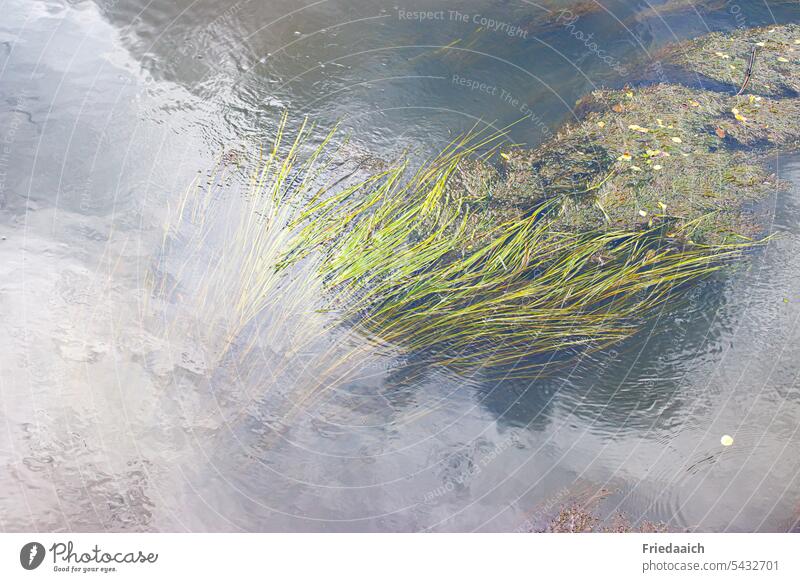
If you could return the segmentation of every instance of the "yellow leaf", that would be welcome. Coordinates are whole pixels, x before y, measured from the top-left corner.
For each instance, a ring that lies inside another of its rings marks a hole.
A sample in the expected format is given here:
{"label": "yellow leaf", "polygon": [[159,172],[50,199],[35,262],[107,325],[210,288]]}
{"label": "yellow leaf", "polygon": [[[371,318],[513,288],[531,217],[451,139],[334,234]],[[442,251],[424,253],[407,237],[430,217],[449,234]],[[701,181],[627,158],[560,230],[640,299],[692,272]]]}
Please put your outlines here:
{"label": "yellow leaf", "polygon": [[791,62],[789,60],[784,57],[779,57],[776,59],[780,62],[785,63]]}
{"label": "yellow leaf", "polygon": [[629,153],[625,153],[618,157],[619,160],[627,161],[630,161],[632,157]]}
{"label": "yellow leaf", "polygon": [[639,210],[639,212],[638,212],[640,216],[645,217],[647,216],[647,212],[643,210]]}
{"label": "yellow leaf", "polygon": [[682,139],[678,137],[672,137],[671,139],[674,143],[678,143],[678,144],[682,143]]}
{"label": "yellow leaf", "polygon": [[501,152],[500,154],[504,159],[509,160],[510,158],[509,154],[505,153],[506,152]]}
{"label": "yellow leaf", "polygon": [[597,124],[599,128],[604,128],[605,126],[606,125],[604,121],[599,121]]}
{"label": "yellow leaf", "polygon": [[695,100],[689,100],[688,104],[694,107],[699,107],[700,105],[700,103]]}

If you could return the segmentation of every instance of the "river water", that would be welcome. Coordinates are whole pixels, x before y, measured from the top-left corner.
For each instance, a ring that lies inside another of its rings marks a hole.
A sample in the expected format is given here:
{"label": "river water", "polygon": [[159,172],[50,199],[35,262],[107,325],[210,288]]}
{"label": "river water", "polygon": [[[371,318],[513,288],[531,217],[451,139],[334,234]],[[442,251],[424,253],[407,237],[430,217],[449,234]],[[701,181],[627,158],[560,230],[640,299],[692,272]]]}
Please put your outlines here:
{"label": "river water", "polygon": [[[390,156],[404,150],[428,154],[474,124],[513,125],[509,140],[536,146],[570,118],[576,98],[598,86],[621,86],[658,67],[658,49],[666,43],[706,32],[798,20],[800,8],[793,2],[589,2],[488,1],[392,3],[370,1],[78,0],[0,0],[0,530],[109,531],[517,531],[540,527],[560,505],[595,498],[598,515],[665,521],[670,528],[715,531],[787,530],[800,516],[800,390],[800,157],[774,154],[770,161],[790,185],[765,202],[776,239],[730,274],[698,285],[686,302],[666,308],[636,337],[611,351],[584,357],[546,377],[514,382],[460,376],[442,369],[410,374],[396,354],[354,337],[315,337],[306,351],[295,350],[297,330],[324,329],[320,316],[287,296],[262,315],[268,328],[249,357],[232,365],[211,361],[204,342],[214,325],[205,313],[182,313],[179,325],[167,325],[191,286],[187,274],[169,270],[172,299],[155,302],[148,283],[163,251],[163,225],[189,184],[221,155],[236,155],[269,136],[284,109],[328,127],[340,121],[356,152]],[[280,415],[298,394],[323,384],[331,388],[287,418]],[[358,360],[357,371],[342,368],[342,353]],[[721,447],[722,434],[734,436],[734,446]]]}

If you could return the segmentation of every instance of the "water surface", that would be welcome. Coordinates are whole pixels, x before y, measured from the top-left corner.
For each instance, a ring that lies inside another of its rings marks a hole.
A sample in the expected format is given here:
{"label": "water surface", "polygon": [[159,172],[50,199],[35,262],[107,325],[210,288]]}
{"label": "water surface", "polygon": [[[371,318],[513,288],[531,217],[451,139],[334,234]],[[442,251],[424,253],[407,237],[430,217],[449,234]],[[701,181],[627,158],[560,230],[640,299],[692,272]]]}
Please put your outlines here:
{"label": "water surface", "polygon": [[[324,328],[324,321],[288,298],[262,314],[266,329],[252,354],[234,366],[214,362],[204,341],[214,328],[207,314],[181,312],[182,292],[190,294],[192,273],[165,270],[176,291],[169,300],[154,300],[147,277],[161,265],[164,222],[191,181],[223,154],[248,151],[271,134],[283,109],[350,133],[354,155],[391,156],[407,148],[424,156],[475,124],[514,125],[508,140],[536,146],[572,117],[575,99],[597,87],[623,85],[658,71],[658,52],[666,43],[710,31],[798,20],[800,8],[789,2],[695,2],[670,12],[654,2],[600,2],[586,14],[573,2],[500,2],[418,3],[159,0],[5,0],[0,23],[0,282],[0,529],[31,530],[195,531],[520,530],[538,526],[561,504],[601,494],[597,512],[667,522],[670,527],[720,531],[785,530],[795,522],[800,501],[798,366],[800,359],[800,157],[775,154],[772,164],[793,186],[765,202],[771,230],[781,235],[728,276],[698,285],[684,304],[669,306],[638,336],[608,352],[587,356],[549,376],[514,382],[437,370],[411,374],[395,351],[349,336],[321,336],[299,351],[297,337]],[[331,390],[285,419],[282,415],[301,392],[330,379]],[[423,22],[400,11],[444,12]],[[734,447],[720,447],[722,434],[734,435]]]}

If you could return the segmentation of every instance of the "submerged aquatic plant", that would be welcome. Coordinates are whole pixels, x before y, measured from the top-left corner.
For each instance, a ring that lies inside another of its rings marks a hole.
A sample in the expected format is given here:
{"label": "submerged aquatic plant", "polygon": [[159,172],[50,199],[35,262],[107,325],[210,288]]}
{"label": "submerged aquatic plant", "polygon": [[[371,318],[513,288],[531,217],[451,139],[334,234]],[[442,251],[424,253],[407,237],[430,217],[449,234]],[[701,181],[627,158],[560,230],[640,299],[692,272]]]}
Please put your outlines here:
{"label": "submerged aquatic plant", "polygon": [[707,276],[741,253],[749,243],[704,245],[691,243],[689,233],[698,222],[676,223],[667,216],[653,216],[647,228],[571,231],[555,226],[563,200],[559,197],[541,200],[522,216],[497,220],[490,211],[489,193],[463,190],[454,178],[464,162],[475,157],[489,158],[497,149],[504,134],[473,131],[455,140],[435,157],[413,169],[407,156],[386,168],[343,180],[330,170],[332,132],[315,148],[301,154],[313,128],[305,124],[287,144],[285,116],[272,146],[253,179],[238,221],[225,238],[224,248],[206,274],[202,296],[203,305],[228,306],[228,344],[274,300],[284,281],[292,280],[301,292],[287,301],[311,303],[337,316],[325,324],[342,325],[391,346],[398,346],[423,361],[461,371],[502,368],[505,376],[526,376],[549,361],[580,349],[599,348],[633,335],[645,319],[686,283]]}

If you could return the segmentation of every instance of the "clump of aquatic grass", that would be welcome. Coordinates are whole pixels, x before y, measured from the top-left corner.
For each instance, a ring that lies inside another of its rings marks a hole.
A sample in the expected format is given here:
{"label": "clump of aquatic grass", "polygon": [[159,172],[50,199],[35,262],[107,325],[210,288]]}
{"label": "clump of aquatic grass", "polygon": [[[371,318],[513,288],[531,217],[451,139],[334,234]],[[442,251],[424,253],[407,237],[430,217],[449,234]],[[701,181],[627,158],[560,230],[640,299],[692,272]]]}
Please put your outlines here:
{"label": "clump of aquatic grass", "polygon": [[409,176],[406,163],[377,176],[372,189],[341,193],[307,206],[299,217],[302,227],[289,256],[295,258],[316,249],[325,257],[320,266],[330,303],[352,324],[387,343],[400,345],[432,362],[459,369],[504,367],[504,374],[523,375],[540,366],[543,356],[608,345],[634,334],[646,316],[664,304],[683,284],[709,275],[742,252],[746,245],[688,245],[681,242],[700,220],[678,225],[666,219],[640,230],[603,229],[589,232],[561,232],[552,225],[560,207],[560,199],[544,200],[522,217],[495,224],[486,221],[481,206],[447,187],[461,159],[497,142],[497,134],[485,137],[478,132],[455,141],[439,155]]}
{"label": "clump of aquatic grass", "polygon": [[365,188],[376,178],[360,173],[359,166],[342,161],[344,144],[332,144],[333,132],[325,134],[314,147],[315,128],[305,122],[289,140],[285,132],[288,117],[282,118],[273,142],[244,170],[250,181],[227,178],[242,171],[222,159],[207,176],[197,178],[168,212],[159,259],[149,278],[150,295],[157,303],[159,335],[163,337],[173,365],[186,367],[210,380],[219,379],[256,390],[262,395],[269,390],[286,392],[282,394],[284,420],[325,390],[373,373],[380,368],[369,365],[373,357],[383,357],[387,349],[376,354],[372,343],[363,341],[357,330],[337,326],[335,315],[328,312],[324,282],[315,257],[278,268],[289,250],[299,248],[298,229],[292,226],[305,204]]}
{"label": "clump of aquatic grass", "polygon": [[[193,313],[205,316],[225,330],[216,332],[223,342],[218,351],[222,356],[257,317],[280,300],[281,310],[288,317],[313,305],[321,292],[315,285],[317,278],[303,265],[294,270],[307,269],[303,277],[289,277],[275,268],[291,244],[295,233],[286,225],[295,219],[296,202],[322,195],[326,188],[322,176],[332,156],[322,159],[333,133],[328,133],[315,149],[306,147],[314,129],[305,122],[287,144],[284,133],[287,121],[285,116],[278,127],[274,141],[266,151],[261,151],[249,182],[242,192],[225,196],[225,189],[219,187],[231,169],[221,162],[212,171],[205,186],[199,178],[186,192],[171,215],[164,232],[163,255],[171,261],[172,287],[168,287],[166,278],[162,276],[154,295],[167,298],[181,288],[182,296],[191,298],[186,307]],[[272,320],[272,326],[280,326],[280,320]]]}
{"label": "clump of aquatic grass", "polygon": [[[297,344],[300,349],[335,325],[385,345],[398,347],[426,363],[443,365],[456,370],[501,369],[509,376],[528,375],[551,357],[605,346],[634,334],[645,318],[659,308],[685,284],[707,276],[743,252],[745,244],[705,245],[683,243],[698,221],[677,225],[667,217],[655,217],[650,227],[639,229],[602,229],[586,232],[565,231],[554,226],[562,201],[556,198],[539,202],[523,216],[494,224],[485,210],[490,198],[452,188],[453,176],[464,159],[490,156],[501,142],[502,133],[471,132],[448,145],[438,155],[414,169],[406,156],[384,169],[344,180],[331,170],[332,132],[314,149],[303,147],[314,129],[306,124],[287,142],[285,117],[269,152],[259,163],[246,195],[220,233],[221,248],[204,267],[198,294],[198,310],[225,319],[225,350],[252,323],[277,304],[294,318],[272,317],[270,326],[297,325],[298,316],[318,319]],[[205,216],[209,203],[205,197],[194,197],[190,216],[200,226],[189,248],[208,239]],[[338,354],[328,371],[338,377],[357,347]],[[185,216],[184,201],[177,216]]]}

